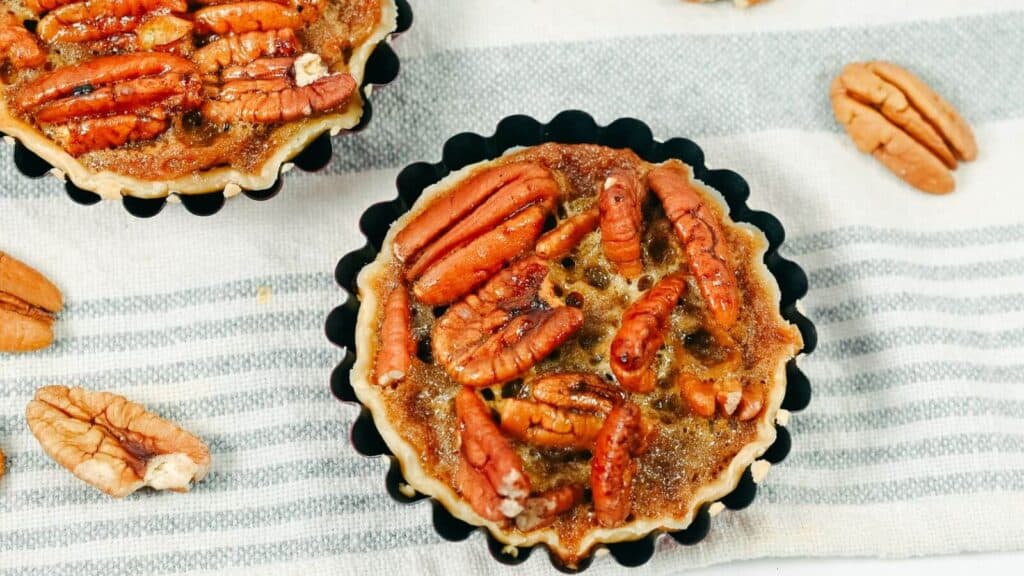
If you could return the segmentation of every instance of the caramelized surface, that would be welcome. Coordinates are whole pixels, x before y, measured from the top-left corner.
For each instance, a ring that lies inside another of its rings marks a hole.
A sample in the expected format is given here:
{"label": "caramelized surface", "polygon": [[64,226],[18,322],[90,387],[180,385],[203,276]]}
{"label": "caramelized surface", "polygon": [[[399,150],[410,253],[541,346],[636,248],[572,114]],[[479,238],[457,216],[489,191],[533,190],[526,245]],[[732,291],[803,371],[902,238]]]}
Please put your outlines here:
{"label": "caramelized surface", "polygon": [[[684,518],[694,504],[695,491],[719,478],[740,450],[756,438],[759,419],[741,422],[734,418],[705,419],[690,414],[676,384],[676,375],[685,372],[701,378],[735,377],[756,386],[783,387],[786,383],[775,381],[777,368],[799,347],[800,333],[780,317],[775,289],[764,284],[761,259],[764,239],[732,224],[714,201],[708,203],[724,226],[743,303],[736,325],[729,332],[736,347],[725,348],[706,330],[707,312],[691,276],[686,293],[672,312],[669,332],[655,362],[657,384],[653,393],[629,395],[629,400],[639,406],[646,421],[653,422],[659,431],[649,450],[639,458],[630,519]],[[614,383],[607,352],[626,308],[663,276],[687,267],[686,255],[655,195],[648,193],[643,205],[644,220],[642,242],[644,273],[634,281],[617,275],[602,252],[599,229],[586,235],[573,251],[549,266],[550,294],[570,306],[580,307],[586,316],[582,330],[520,379],[478,391],[493,408],[505,398],[529,397],[528,383],[538,374],[573,371],[595,373]],[[451,401],[460,388],[430,357],[431,327],[444,310],[413,303],[412,334],[419,348],[409,377],[392,389],[380,387],[389,420],[402,437],[415,448],[426,471],[454,488],[458,457],[459,433]],[[587,145],[544,145],[501,158],[500,164],[532,159],[552,169],[562,189],[564,201],[556,208],[559,222],[594,207],[607,173],[614,168],[632,167],[642,175],[651,167],[631,153]],[[536,493],[567,484],[589,486],[591,453],[565,449],[543,449],[514,441]],[[583,503],[557,518],[553,525],[563,547],[572,551],[587,532],[597,527],[588,494]],[[383,296],[399,281],[401,267],[389,253],[390,265],[372,289]]]}
{"label": "caramelized surface", "polygon": [[[299,131],[300,127],[316,119],[318,115],[288,123],[268,124],[250,124],[239,122],[216,125],[205,119],[199,109],[170,114],[167,130],[154,139],[131,142],[112,148],[86,152],[76,159],[94,172],[106,170],[145,180],[167,180],[218,167],[230,167],[247,172],[256,172],[271,155]],[[381,18],[381,0],[295,0],[298,5],[316,6],[320,14],[295,31],[304,52],[319,54],[332,73],[349,71],[350,60],[355,49],[368,40]],[[0,62],[0,90],[8,105],[8,113],[30,124],[35,124],[30,113],[21,113],[11,104],[22,88],[43,74],[60,68],[78,65],[101,56],[139,52],[134,34],[126,33],[86,42],[56,41],[43,45],[48,51],[47,62],[39,68],[18,70],[9,63]],[[193,31],[182,39],[157,49],[189,58],[200,48],[219,37]],[[0,12],[9,10],[31,30],[37,27],[41,17],[28,9],[24,0],[0,0]],[[64,125],[36,125],[41,133],[51,139],[60,142]],[[208,4],[225,3],[204,1],[190,7],[190,13]],[[359,96],[355,95],[346,106],[359,106]],[[161,15],[164,10],[159,10],[143,20]],[[189,15],[176,14],[187,21]]]}

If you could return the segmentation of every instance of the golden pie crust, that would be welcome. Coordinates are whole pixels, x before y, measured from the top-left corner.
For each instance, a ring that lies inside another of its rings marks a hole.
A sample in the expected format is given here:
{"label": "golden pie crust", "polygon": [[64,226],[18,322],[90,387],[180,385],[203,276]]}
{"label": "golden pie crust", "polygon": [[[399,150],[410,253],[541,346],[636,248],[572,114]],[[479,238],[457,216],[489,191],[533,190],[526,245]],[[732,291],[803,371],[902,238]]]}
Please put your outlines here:
{"label": "golden pie crust", "polygon": [[[171,167],[166,175],[151,179],[144,176],[146,170],[138,170],[139,174],[126,174],[117,170],[116,166],[130,163],[133,156],[141,161],[152,160],[153,154],[147,155],[147,145],[158,141],[131,143],[111,149],[87,153],[98,158],[87,162],[70,154],[28,118],[17,114],[11,102],[17,89],[18,73],[0,52],[0,125],[0,131],[16,139],[53,166],[57,175],[68,177],[77,186],[109,199],[116,199],[126,195],[142,198],[159,198],[174,194],[190,195],[223,190],[262,190],[274,185],[285,163],[297,155],[317,137],[326,132],[333,134],[355,127],[362,115],[363,105],[358,88],[362,81],[366,64],[376,45],[385,40],[397,26],[397,8],[393,0],[293,0],[298,3],[336,7],[351,4],[379,13],[361,41],[344,49],[339,60],[324,71],[330,74],[347,73],[354,79],[356,88],[347,103],[338,108],[291,121],[267,125],[269,132],[259,132],[259,141],[265,143],[242,167],[223,163],[197,171],[184,169],[175,174]],[[53,0],[3,0],[0,10],[19,19],[39,18],[25,6]],[[302,47],[302,55],[317,53],[317,41],[311,37]],[[298,31],[301,42],[304,34],[315,26],[326,27],[328,23],[317,19]],[[198,8],[215,7],[231,0],[203,0]],[[47,66],[61,65],[60,57],[51,54]],[[38,45],[55,50],[64,50],[68,44],[45,46],[40,40]],[[229,37],[230,33],[220,35],[204,35],[204,39]],[[195,46],[181,56],[193,58]],[[100,56],[120,54],[117,48]],[[67,0],[58,0],[58,4],[68,4]],[[273,0],[279,4],[288,4],[283,0]],[[135,0],[143,4],[148,0]]]}
{"label": "golden pie crust", "polygon": [[[417,300],[425,285],[401,279],[410,262],[396,258],[396,236],[433,204],[488,170],[532,161],[550,169],[558,186],[557,224],[594,209],[611,172],[635,169],[643,182],[653,166],[629,152],[588,145],[546,145],[509,151],[503,157],[461,169],[426,189],[413,207],[393,224],[375,261],[364,267],[358,278],[360,305],[356,331],[357,357],[350,376],[356,396],[372,413],[377,428],[400,464],[405,479],[414,490],[439,500],[456,518],[488,529],[498,540],[517,547],[544,543],[569,567],[575,566],[596,544],[635,540],[655,530],[680,530],[690,525],[701,506],[719,500],[734,489],[743,473],[776,440],[775,420],[786,390],[785,366],[803,347],[799,331],[780,316],[778,284],[762,262],[768,243],[760,229],[730,220],[721,194],[693,179],[689,167],[672,161],[699,194],[707,211],[718,220],[730,249],[741,302],[735,327],[730,331],[743,360],[726,374],[762,382],[763,406],[754,418],[741,422],[717,412],[710,418],[697,416],[688,405],[677,381],[686,370],[714,380],[723,348],[701,337],[711,315],[692,276],[687,274],[688,290],[674,309],[662,353],[669,357],[654,361],[658,384],[648,393],[625,392],[628,402],[640,406],[645,427],[659,428],[646,452],[636,457],[637,471],[632,487],[629,517],[605,526],[595,520],[594,496],[585,496],[549,525],[523,531],[512,521],[489,521],[460,492],[457,475],[463,443],[452,403],[462,388],[435,359],[410,354],[410,366],[397,372],[399,383],[388,382],[374,365],[394,324],[386,324],[385,308],[397,286],[413,284],[407,297],[412,303],[411,335],[421,341],[451,307],[432,310]],[[548,277],[565,288],[561,292],[581,291],[584,326],[556,349],[558,359],[544,358],[512,382],[536,382],[540,374],[587,370],[604,377],[608,386],[623,385],[611,374],[608,348],[615,317],[642,296],[641,283],[650,294],[652,281],[641,276],[627,281],[603,253],[600,227],[588,233],[568,255],[574,267],[592,265],[612,273],[604,288],[587,289],[589,268],[578,277],[559,268],[569,264],[561,257],[550,262]],[[509,438],[537,492],[589,479],[588,451],[540,448],[518,439]],[[670,233],[668,256],[656,263],[652,260],[664,237],[666,215],[657,208],[658,199],[649,193],[644,203],[644,275],[663,278],[688,265],[681,241]],[[505,401],[506,381],[474,390],[491,409]],[[691,349],[680,329],[688,332],[700,346]],[[533,257],[528,250],[514,262]],[[585,337],[597,343],[584,348]]]}

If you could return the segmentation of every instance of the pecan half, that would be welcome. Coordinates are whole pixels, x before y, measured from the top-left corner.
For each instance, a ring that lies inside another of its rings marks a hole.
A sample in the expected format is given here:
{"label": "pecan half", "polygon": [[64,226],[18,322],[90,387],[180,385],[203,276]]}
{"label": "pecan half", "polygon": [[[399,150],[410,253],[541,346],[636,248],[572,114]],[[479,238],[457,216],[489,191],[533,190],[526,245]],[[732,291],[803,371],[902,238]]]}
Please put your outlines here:
{"label": "pecan half", "polygon": [[433,264],[457,248],[490,231],[510,217],[535,204],[540,204],[550,210],[559,192],[558,186],[549,173],[539,177],[514,181],[496,191],[474,210],[452,226],[449,230],[423,249],[406,271],[407,278],[413,279],[419,277]]}
{"label": "pecan half", "polygon": [[66,132],[62,130],[54,132],[55,139],[74,157],[90,151],[116,147],[126,143],[150,140],[162,134],[168,128],[168,123],[161,110],[148,116],[128,114],[86,119],[70,125]]}
{"label": "pecan half", "polygon": [[135,31],[137,48],[145,51],[152,50],[164,50],[173,43],[185,40],[192,33],[193,25],[191,21],[171,15],[161,15],[145,20]]}
{"label": "pecan half", "polygon": [[231,81],[223,85],[220,90],[219,95],[220,100],[226,102],[234,102],[250,93],[273,93],[288,89],[293,86],[291,79],[286,77],[279,77],[275,78],[267,78],[239,80]]}
{"label": "pecan half", "polygon": [[586,235],[594,231],[599,224],[600,213],[598,208],[594,208],[566,219],[555,228],[541,236],[536,243],[535,253],[545,259],[552,260],[565,255],[575,248]]}
{"label": "pecan half", "polygon": [[175,73],[186,75],[196,73],[195,65],[186,59],[171,54],[153,53],[139,53],[100,57],[80,65],[63,67],[49,74],[44,75],[19,90],[14,99],[14,105],[23,112],[31,111],[49,102],[76,94],[82,95],[90,93],[98,87],[119,83],[139,78]]}
{"label": "pecan half", "polygon": [[622,391],[607,383],[597,375],[588,373],[567,372],[563,373],[547,374],[530,384],[531,394],[536,400],[563,408],[602,414],[606,414],[625,398]]}
{"label": "pecan half", "polygon": [[70,119],[94,117],[117,113],[127,113],[145,109],[159,103],[170,108],[190,108],[198,104],[199,84],[194,76],[171,73],[160,76],[127,80],[114,85],[94,89],[87,93],[53,101],[36,109],[35,119],[41,124],[65,122]]}
{"label": "pecan half", "polygon": [[68,152],[76,156],[94,150],[115,147],[130,142],[154,139],[168,128],[167,113],[194,109],[201,104],[201,84],[195,66],[189,61],[176,55],[159,53],[137,53],[97,58],[82,65],[66,67],[42,76],[18,91],[14,104],[23,111],[32,114]]}
{"label": "pecan half", "polygon": [[121,18],[144,15],[153,12],[163,11],[181,13],[186,13],[188,8],[186,0],[87,0],[65,5],[52,11],[47,17],[53,16],[61,22],[67,24],[83,23],[95,18],[106,17]]}
{"label": "pecan half", "polygon": [[509,262],[531,248],[541,232],[548,209],[534,204],[459,248],[450,252],[425,272],[413,285],[414,294],[419,301],[431,305],[446,305],[462,297],[488,280]]}
{"label": "pecan half", "polygon": [[223,80],[228,81],[248,79],[267,79],[287,77],[293,69],[295,61],[294,57],[279,57],[275,58],[259,58],[247,64],[229,66],[225,68],[222,73]]}
{"label": "pecan half", "polygon": [[500,407],[501,429],[514,438],[542,447],[591,449],[606,416],[623,398],[621,391],[609,385],[596,375],[585,373],[557,373],[543,376],[530,384],[530,399],[515,398],[503,401]]}
{"label": "pecan half", "polygon": [[90,22],[86,25],[78,23],[70,24],[65,24],[48,15],[39,22],[37,29],[37,34],[45,43],[80,43],[96,41],[123,35],[136,29],[141,22],[141,17],[128,17],[120,18],[104,16]]}
{"label": "pecan half", "polygon": [[183,14],[187,11],[187,2],[183,0],[88,0],[65,5],[55,9],[40,20],[37,29],[38,36],[47,43],[58,42],[83,42],[103,39],[135,30],[144,20],[143,16],[154,12]]}
{"label": "pecan half", "polygon": [[640,409],[634,404],[627,402],[615,407],[608,416],[597,438],[591,466],[591,486],[595,517],[599,525],[608,527],[617,525],[626,520],[632,505],[632,484],[637,468],[636,458],[646,450],[648,432],[644,428]]}
{"label": "pecan half", "polygon": [[374,373],[374,381],[380,386],[390,386],[402,381],[409,372],[412,357],[416,347],[411,335],[411,314],[408,293],[404,286],[399,285],[392,290],[385,303],[383,320],[380,328],[381,342],[375,358]]}
{"label": "pecan half", "polygon": [[21,262],[0,251],[0,352],[22,352],[36,350],[49,346],[53,339],[52,324],[54,320],[53,315],[62,309],[63,298],[59,290],[48,280],[38,272]]}
{"label": "pecan half", "polygon": [[461,183],[452,191],[444,197],[431,203],[396,234],[393,245],[394,255],[404,263],[411,262],[414,257],[431,242],[482,204],[497,192],[517,182],[539,179],[551,178],[550,171],[539,164],[525,162],[504,165],[479,171]]}
{"label": "pecan half", "polygon": [[51,10],[74,2],[76,0],[25,0],[25,4],[27,8],[37,15],[41,15]]}
{"label": "pecan half", "polygon": [[663,278],[625,311],[621,324],[610,345],[610,366],[619,384],[631,392],[648,393],[654,389],[656,376],[652,368],[656,353],[663,345],[669,325],[671,313],[686,290],[686,277],[678,272]]}
{"label": "pecan half", "polygon": [[460,462],[456,477],[459,490],[478,514],[491,521],[502,522],[507,518],[514,518],[523,511],[526,498],[531,494],[531,482],[524,470],[522,461],[509,442],[501,433],[492,420],[487,407],[472,389],[462,388],[455,398],[455,411],[460,424]]}
{"label": "pecan half", "polygon": [[680,161],[673,160],[654,169],[648,175],[648,183],[660,200],[689,259],[688,267],[708,308],[713,331],[725,340],[724,333],[736,323],[741,305],[742,297],[732,264],[732,252],[721,223],[691,183],[688,171]]}
{"label": "pecan half", "polygon": [[218,39],[213,41],[196,51],[192,57],[203,74],[214,74],[227,66],[248,64],[261,57],[295,56],[301,49],[301,45],[294,31],[290,29],[267,31],[256,31]]}
{"label": "pecan half", "polygon": [[13,67],[18,69],[38,67],[46,61],[46,54],[29,31],[25,29],[21,20],[11,12],[2,12],[0,16],[0,65],[8,61]]}
{"label": "pecan half", "polygon": [[509,381],[526,372],[572,336],[583,325],[583,313],[575,308],[563,306],[552,309],[540,308],[535,301],[541,283],[548,273],[548,263],[535,255],[516,262],[489,280],[478,291],[453,305],[438,319],[432,330],[432,350],[437,363],[444,367],[451,378],[463,385],[481,387]]}
{"label": "pecan half", "polygon": [[47,454],[79,478],[111,496],[119,498],[126,496],[146,485],[158,490],[188,491],[192,482],[201,480],[209,470],[211,460],[208,448],[199,438],[183,430],[173,423],[146,411],[144,407],[115,394],[60,386],[48,386],[38,390],[25,411],[29,427]]}
{"label": "pecan half", "polygon": [[619,169],[611,172],[605,181],[599,196],[600,223],[602,246],[606,259],[623,275],[628,278],[637,278],[643,271],[641,251],[643,188],[636,170],[626,169]]}
{"label": "pecan half", "polygon": [[341,73],[325,76],[306,86],[295,86],[291,81],[275,85],[275,91],[263,91],[268,87],[248,85],[232,87],[225,85],[217,100],[208,100],[202,106],[202,115],[213,123],[222,124],[241,122],[260,124],[268,124],[293,121],[310,116],[315,113],[326,112],[342,107],[349,101],[356,89],[355,81],[348,73]]}
{"label": "pecan half", "polygon": [[205,34],[216,34],[222,36],[233,33],[240,34],[256,31],[266,31],[289,28],[293,29],[300,28],[303,24],[303,19],[298,11],[290,7],[274,2],[259,0],[210,6],[198,10],[193,14],[197,32]]}
{"label": "pecan half", "polygon": [[891,63],[875,61],[848,64],[833,83],[830,93],[834,114],[861,151],[872,154],[888,168],[907,182],[922,191],[939,194],[951,192],[956,186],[950,171],[956,168],[958,160],[969,161],[977,157],[977,148],[972,130],[951,105],[911,73]]}

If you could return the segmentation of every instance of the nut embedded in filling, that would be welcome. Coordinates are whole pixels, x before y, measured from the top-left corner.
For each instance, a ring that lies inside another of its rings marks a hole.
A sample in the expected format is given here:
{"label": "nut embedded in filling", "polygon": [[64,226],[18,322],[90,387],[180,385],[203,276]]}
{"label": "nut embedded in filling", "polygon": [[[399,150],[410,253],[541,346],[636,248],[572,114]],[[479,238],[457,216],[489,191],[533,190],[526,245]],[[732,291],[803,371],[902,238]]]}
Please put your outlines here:
{"label": "nut embedded in filling", "polygon": [[60,69],[27,85],[17,95],[14,104],[22,112],[31,116],[74,156],[93,150],[119,146],[127,142],[154,138],[167,128],[166,115],[195,109],[200,103],[200,84],[194,65],[186,59],[170,54],[139,53],[98,58],[78,67]]}
{"label": "nut embedded in filling", "polygon": [[747,464],[767,446],[770,425],[785,385],[783,366],[800,348],[800,333],[780,317],[776,290],[759,260],[766,240],[732,224],[721,207],[694,183],[686,167],[675,161],[653,166],[628,153],[594,146],[550,144],[523,150],[479,168],[472,168],[429,191],[397,226],[369,276],[360,277],[361,297],[372,291],[379,303],[370,324],[361,315],[359,332],[368,336],[375,359],[364,379],[354,378],[357,394],[378,396],[374,416],[389,442],[408,442],[418,454],[417,464],[402,462],[408,480],[416,486],[416,470],[442,481],[459,500],[463,519],[470,510],[505,542],[546,541],[569,563],[580,557],[595,541],[625,538],[628,525],[675,526],[701,503],[699,492],[706,487],[732,488],[726,471],[742,451]]}
{"label": "nut embedded in filling", "polygon": [[[181,0],[31,0],[26,6],[39,20],[31,32],[23,24],[25,9],[12,0],[12,10],[0,14],[0,63],[6,66],[1,82],[9,105],[0,126],[32,146],[35,140],[49,139],[74,158],[58,157],[47,147],[37,151],[57,167],[94,172],[106,171],[143,181],[174,181],[223,166],[263,178],[262,165],[283,148],[293,155],[297,147],[322,131],[352,127],[361,112],[356,78],[365,62],[363,44],[378,40],[385,15],[393,14],[390,0],[254,0],[235,2],[204,0],[191,4]],[[127,178],[118,181],[130,187],[133,181]]]}

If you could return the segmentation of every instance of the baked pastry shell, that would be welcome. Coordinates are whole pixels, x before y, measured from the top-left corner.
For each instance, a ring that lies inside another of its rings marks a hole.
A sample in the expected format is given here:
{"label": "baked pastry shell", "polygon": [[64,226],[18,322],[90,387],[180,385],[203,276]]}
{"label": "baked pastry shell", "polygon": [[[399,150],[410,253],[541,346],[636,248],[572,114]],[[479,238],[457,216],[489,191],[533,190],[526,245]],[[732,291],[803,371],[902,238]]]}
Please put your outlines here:
{"label": "baked pastry shell", "polygon": [[361,87],[352,102],[341,112],[302,121],[300,130],[262,164],[259,172],[251,173],[227,167],[220,167],[205,171],[196,177],[186,176],[164,181],[146,181],[105,171],[94,172],[86,168],[52,141],[40,135],[34,127],[9,116],[5,103],[0,99],[0,137],[14,145],[13,163],[23,175],[35,179],[53,175],[62,180],[67,194],[76,204],[91,205],[104,199],[113,200],[120,199],[127,212],[139,217],[153,217],[169,202],[183,204],[190,213],[202,216],[216,214],[232,196],[241,195],[260,201],[272,198],[282,189],[284,174],[294,168],[313,173],[327,166],[333,155],[332,134],[359,132],[367,126],[372,116],[371,96],[373,88],[389,84],[397,78],[400,66],[398,57],[389,44],[390,40],[409,29],[414,18],[408,0],[383,0],[381,21],[369,40],[357,49],[351,58],[352,72]]}
{"label": "baked pastry shell", "polygon": [[422,162],[406,166],[397,177],[398,198],[370,206],[360,218],[360,229],[367,241],[363,247],[345,255],[336,266],[336,280],[347,294],[347,300],[330,313],[325,328],[329,340],[345,348],[345,357],[331,374],[332,393],[340,400],[362,407],[350,433],[353,446],[364,456],[389,458],[391,464],[384,483],[390,495],[401,503],[415,503],[429,498],[433,509],[433,523],[439,535],[450,541],[462,541],[479,528],[485,533],[491,554],[501,563],[513,565],[526,561],[538,543],[550,549],[554,536],[545,529],[508,542],[500,541],[450,486],[436,480],[422,470],[403,469],[403,465],[420,468],[414,453],[388,421],[375,422],[372,411],[384,408],[376,394],[366,394],[372,354],[357,355],[357,349],[372,349],[372,331],[357,331],[360,315],[365,322],[374,316],[379,303],[373,293],[364,290],[362,303],[359,288],[380,272],[374,264],[375,258],[390,242],[392,224],[404,216],[422,195],[438,192],[461,175],[456,174],[465,167],[498,158],[511,149],[551,142],[571,144],[586,143],[630,149],[646,161],[658,163],[675,157],[691,167],[695,178],[722,197],[733,220],[766,238],[763,263],[777,285],[781,315],[800,330],[804,346],[794,358],[779,366],[779,378],[786,382],[768,401],[769,419],[760,423],[757,440],[744,448],[717,481],[701,488],[689,515],[670,522],[632,522],[621,528],[596,530],[593,534],[597,540],[583,559],[569,567],[553,552],[549,554],[554,567],[567,572],[583,571],[604,548],[623,566],[640,566],[653,556],[656,538],[664,534],[687,546],[701,541],[710,528],[709,504],[717,500],[733,511],[747,507],[755,498],[757,486],[748,466],[758,457],[773,464],[783,461],[792,443],[786,428],[774,425],[774,416],[779,408],[797,412],[808,405],[811,393],[809,381],[797,365],[798,356],[810,353],[817,343],[814,325],[798,310],[798,301],[807,293],[807,277],[799,266],[777,254],[786,234],[780,222],[769,213],[748,209],[749,186],[739,175],[728,170],[707,169],[701,149],[690,140],[675,138],[664,141],[655,140],[649,127],[636,119],[624,118],[600,127],[587,113],[566,110],[545,125],[527,116],[510,116],[500,122],[494,134],[488,137],[472,133],[457,134],[445,143],[441,162],[433,164]]}

